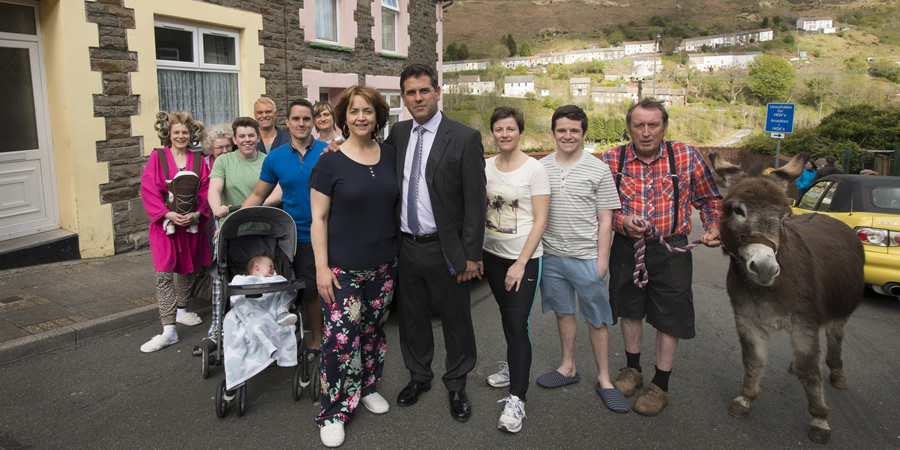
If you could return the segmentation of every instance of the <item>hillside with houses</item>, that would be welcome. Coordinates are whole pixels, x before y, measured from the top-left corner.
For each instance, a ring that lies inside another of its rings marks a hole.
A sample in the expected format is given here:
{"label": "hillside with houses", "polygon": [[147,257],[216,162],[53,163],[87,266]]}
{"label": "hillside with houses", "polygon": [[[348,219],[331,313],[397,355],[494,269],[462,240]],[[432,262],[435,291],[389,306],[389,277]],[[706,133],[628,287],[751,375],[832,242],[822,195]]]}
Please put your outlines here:
{"label": "hillside with houses", "polygon": [[[653,96],[668,104],[673,119],[669,135],[703,145],[716,145],[736,135],[752,135],[762,129],[767,101],[797,103],[797,127],[813,127],[833,109],[863,103],[880,105],[897,103],[900,86],[890,78],[900,67],[900,56],[893,51],[900,47],[884,45],[895,40],[900,45],[900,30],[897,25],[900,8],[892,6],[882,10],[841,10],[830,16],[818,13],[778,16],[756,16],[753,21],[733,22],[734,30],[720,29],[718,33],[702,33],[673,40],[673,35],[661,32],[652,39],[609,41],[618,35],[611,33],[593,43],[581,41],[582,48],[566,49],[552,48],[530,54],[521,51],[539,47],[523,39],[514,44],[511,32],[504,37],[508,53],[499,58],[500,48],[492,57],[442,60],[443,82],[448,114],[477,128],[485,126],[491,104],[514,104],[525,110],[530,131],[525,144],[536,149],[549,147],[549,118],[553,107],[567,103],[580,104],[603,125],[643,97]],[[624,138],[622,130],[612,128],[593,135],[599,146],[610,145]],[[767,79],[782,79],[780,97],[763,96],[759,83],[766,84]],[[774,57],[791,73],[784,76],[765,73]],[[653,24],[666,23],[651,17],[645,30],[654,30]],[[559,46],[571,45],[571,41],[559,39]],[[629,27],[640,28],[642,24],[630,22]]]}

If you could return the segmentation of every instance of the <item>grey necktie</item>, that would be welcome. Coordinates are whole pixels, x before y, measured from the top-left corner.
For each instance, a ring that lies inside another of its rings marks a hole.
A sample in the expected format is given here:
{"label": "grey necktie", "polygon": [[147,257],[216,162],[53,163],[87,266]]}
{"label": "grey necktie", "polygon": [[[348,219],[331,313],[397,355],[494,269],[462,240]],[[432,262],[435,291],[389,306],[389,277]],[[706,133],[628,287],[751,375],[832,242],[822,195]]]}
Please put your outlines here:
{"label": "grey necktie", "polygon": [[421,163],[423,147],[423,136],[426,130],[423,126],[418,126],[415,130],[418,134],[416,145],[413,157],[412,166],[410,169],[410,178],[408,190],[407,207],[407,223],[412,234],[417,234],[419,229],[419,225],[417,208],[419,179],[421,175]]}

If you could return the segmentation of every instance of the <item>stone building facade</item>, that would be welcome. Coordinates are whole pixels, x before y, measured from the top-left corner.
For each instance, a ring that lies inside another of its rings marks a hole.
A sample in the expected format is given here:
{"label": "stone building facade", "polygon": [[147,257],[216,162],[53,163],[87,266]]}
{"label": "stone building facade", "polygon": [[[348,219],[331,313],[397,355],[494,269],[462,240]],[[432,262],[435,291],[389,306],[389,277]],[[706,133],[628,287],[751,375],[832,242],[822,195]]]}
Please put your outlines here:
{"label": "stone building facade", "polygon": [[0,223],[0,242],[27,234],[38,240],[48,230],[75,236],[80,257],[103,256],[147,248],[148,220],[140,198],[140,177],[149,155],[160,143],[152,127],[162,102],[158,88],[165,58],[186,60],[176,49],[156,49],[159,30],[169,23],[189,25],[199,37],[198,47],[224,30],[233,60],[232,75],[236,89],[233,115],[252,115],[254,99],[265,95],[275,101],[282,122],[287,104],[297,98],[336,103],[343,89],[354,84],[365,84],[380,89],[392,105],[392,121],[406,118],[399,97],[399,73],[408,63],[423,63],[440,68],[442,2],[438,0],[333,0],[333,29],[341,31],[334,44],[318,37],[316,0],[40,0],[0,0],[0,6],[33,10],[37,33],[23,38],[36,41],[41,71],[34,85],[44,86],[42,105],[46,118],[42,129],[47,137],[44,177],[48,226],[5,234]]}

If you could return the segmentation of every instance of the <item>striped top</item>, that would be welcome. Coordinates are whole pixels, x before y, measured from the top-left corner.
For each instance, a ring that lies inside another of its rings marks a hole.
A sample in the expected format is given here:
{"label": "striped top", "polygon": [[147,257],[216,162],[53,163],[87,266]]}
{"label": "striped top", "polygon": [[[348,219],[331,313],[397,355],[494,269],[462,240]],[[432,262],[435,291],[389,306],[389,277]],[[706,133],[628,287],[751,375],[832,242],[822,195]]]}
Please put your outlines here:
{"label": "striped top", "polygon": [[551,194],[548,221],[542,240],[544,252],[552,255],[582,259],[596,259],[598,250],[598,210],[618,210],[621,206],[612,173],[606,163],[587,153],[582,152],[581,159],[568,167],[562,167],[557,163],[556,152],[541,159],[550,180]]}

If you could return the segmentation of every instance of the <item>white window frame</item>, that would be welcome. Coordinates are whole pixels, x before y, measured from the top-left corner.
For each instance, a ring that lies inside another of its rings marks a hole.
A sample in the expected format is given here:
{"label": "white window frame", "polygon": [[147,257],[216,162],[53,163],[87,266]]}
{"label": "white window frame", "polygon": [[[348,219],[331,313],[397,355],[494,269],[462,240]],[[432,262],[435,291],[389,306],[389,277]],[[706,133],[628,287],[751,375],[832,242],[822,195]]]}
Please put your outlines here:
{"label": "white window frame", "polygon": [[[216,28],[205,25],[194,24],[170,19],[156,19],[154,23],[154,28],[158,27],[188,32],[192,33],[193,62],[176,61],[156,59],[157,68],[189,70],[228,72],[240,74],[240,36],[238,32],[222,28]],[[203,35],[212,35],[233,38],[234,42],[235,61],[234,65],[205,63],[203,59]]]}
{"label": "white window frame", "polygon": [[[240,50],[240,35],[237,31],[167,18],[156,18],[154,22],[154,28],[159,27],[184,31],[192,33],[192,40],[193,62],[176,61],[156,59],[156,70],[163,70],[188,71],[211,73],[223,73],[236,75],[236,96],[237,102],[235,114],[239,116],[242,109],[242,92]],[[203,58],[203,38],[206,34],[234,38],[234,64],[222,64],[204,63]],[[154,39],[154,52],[156,49],[156,44]]]}
{"label": "white window frame", "polygon": [[[397,53],[399,45],[398,33],[400,9],[398,0],[381,0],[382,10],[382,37],[381,35],[382,43],[382,51],[388,53]],[[385,13],[390,14],[393,19],[392,30],[393,28],[393,50],[390,50],[385,47],[384,36],[384,31],[386,27],[384,20]]]}
{"label": "white window frame", "polygon": [[399,102],[398,106],[390,108],[388,117],[388,123],[382,131],[381,136],[382,139],[386,139],[390,130],[390,116],[397,116],[397,122],[403,120],[403,100],[400,91],[393,91],[385,90],[380,92],[388,105],[390,107],[391,103],[391,97],[394,96],[398,97]]}
{"label": "white window frame", "polygon": [[318,7],[318,0],[308,0],[314,2],[314,10],[316,15],[315,26],[315,41],[320,42],[340,45],[340,26],[341,22],[340,17],[340,0],[329,0],[333,6],[334,36],[334,40],[320,37],[318,27],[317,27],[319,15],[321,12]]}

